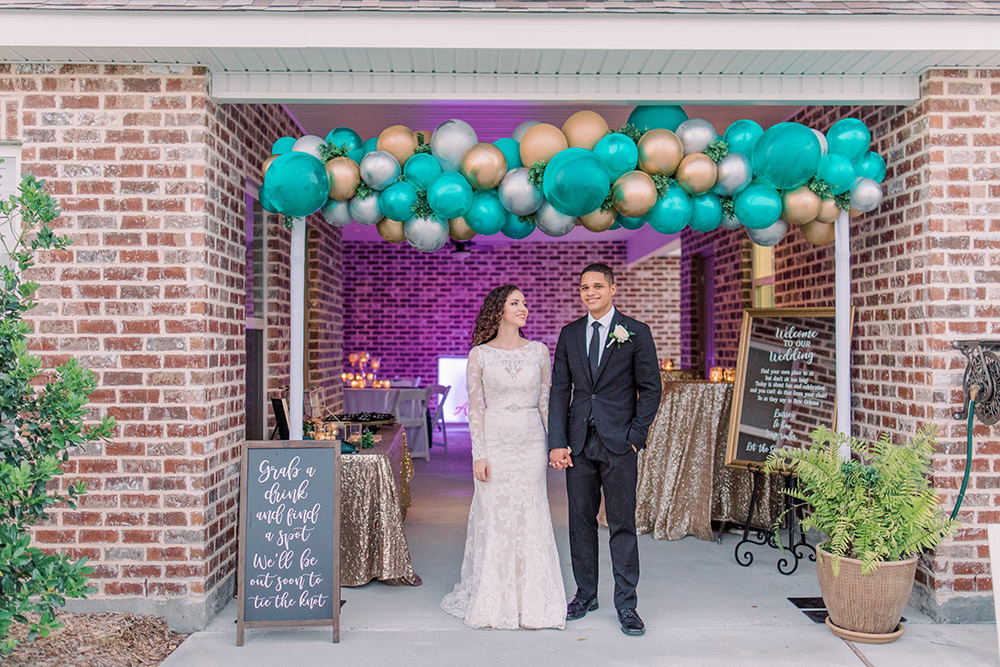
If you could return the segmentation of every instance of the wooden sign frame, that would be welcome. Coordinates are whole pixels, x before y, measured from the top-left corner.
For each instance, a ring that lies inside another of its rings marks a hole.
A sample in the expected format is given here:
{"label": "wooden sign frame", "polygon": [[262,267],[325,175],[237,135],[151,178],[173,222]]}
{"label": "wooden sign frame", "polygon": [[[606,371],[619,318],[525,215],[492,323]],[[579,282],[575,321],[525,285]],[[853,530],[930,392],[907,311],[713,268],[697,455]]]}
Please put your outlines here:
{"label": "wooden sign frame", "polygon": [[[725,466],[760,470],[763,466],[763,462],[740,459],[736,457],[740,454],[737,450],[743,409],[743,399],[747,377],[747,369],[750,339],[755,319],[772,318],[792,318],[819,317],[835,319],[836,308],[820,308],[804,307],[802,308],[777,308],[745,309],[742,323],[736,376],[731,410],[725,462]],[[836,424],[836,397],[834,392],[833,399],[833,409],[830,426]],[[854,307],[851,308],[850,325],[853,331]]]}
{"label": "wooden sign frame", "polygon": [[[332,643],[340,643],[341,580],[341,557],[340,553],[341,531],[341,455],[339,440],[327,441],[272,441],[247,441],[241,454],[240,473],[240,499],[238,551],[238,591],[237,646],[244,646],[245,628],[270,627],[332,627]],[[333,487],[334,499],[333,517],[332,618],[276,621],[245,621],[247,516],[247,497],[248,457],[250,449],[310,449],[323,448],[332,450],[335,455]]]}

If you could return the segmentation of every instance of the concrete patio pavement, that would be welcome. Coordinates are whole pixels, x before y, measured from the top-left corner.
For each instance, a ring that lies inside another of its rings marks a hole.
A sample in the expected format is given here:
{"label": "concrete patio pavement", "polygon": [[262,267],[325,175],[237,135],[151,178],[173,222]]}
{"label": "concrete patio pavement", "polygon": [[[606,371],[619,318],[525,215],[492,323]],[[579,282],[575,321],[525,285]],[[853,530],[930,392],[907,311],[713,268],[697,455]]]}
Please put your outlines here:
{"label": "concrete patio pavement", "polygon": [[[999,664],[995,625],[939,625],[913,608],[906,609],[906,633],[897,643],[879,646],[845,643],[790,603],[788,597],[819,597],[814,565],[805,561],[792,576],[780,575],[774,567],[779,553],[766,547],[755,547],[756,561],[749,567],[739,567],[732,557],[737,535],[725,535],[722,545],[689,538],[673,543],[640,536],[641,579],[639,589],[639,611],[648,626],[645,637],[627,638],[619,630],[612,602],[611,562],[603,535],[601,609],[567,626],[565,631],[494,631],[470,629],[438,608],[439,599],[455,584],[460,568],[471,489],[471,460],[467,431],[449,429],[450,451],[446,454],[435,446],[430,462],[418,461],[412,486],[413,504],[405,524],[414,566],[424,583],[418,587],[391,587],[378,582],[344,590],[341,643],[331,644],[329,630],[247,629],[245,647],[235,647],[236,601],[231,602],[207,630],[193,634],[162,664],[168,667],[212,667],[226,665],[307,667],[332,664],[369,665],[543,665],[547,667],[602,665],[865,665],[880,667],[934,665],[967,667]],[[567,591],[572,594],[563,474],[549,472],[550,498]]]}

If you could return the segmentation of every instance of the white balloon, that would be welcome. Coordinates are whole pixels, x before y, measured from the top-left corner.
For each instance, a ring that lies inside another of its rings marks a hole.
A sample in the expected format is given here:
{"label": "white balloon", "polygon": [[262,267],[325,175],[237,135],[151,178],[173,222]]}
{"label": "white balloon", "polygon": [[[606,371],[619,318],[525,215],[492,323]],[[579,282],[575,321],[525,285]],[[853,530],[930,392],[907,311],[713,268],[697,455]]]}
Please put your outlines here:
{"label": "white balloon", "polygon": [[344,226],[350,223],[353,219],[351,214],[349,201],[339,201],[330,199],[327,203],[321,210],[321,214],[325,221],[334,226]]}
{"label": "white balloon", "polygon": [[326,146],[325,140],[315,135],[306,135],[295,141],[291,150],[297,152],[302,152],[310,154],[318,159],[322,160],[320,150],[321,146]]}
{"label": "white balloon", "polygon": [[828,152],[828,145],[826,137],[824,134],[815,129],[810,128],[819,140],[821,147],[821,154],[825,156]]}
{"label": "white balloon", "polygon": [[452,119],[441,123],[432,134],[431,145],[432,154],[436,157],[445,171],[459,171],[463,156],[479,141],[476,132],[469,124],[462,120]]}
{"label": "white balloon", "polygon": [[374,190],[381,191],[399,179],[401,168],[396,158],[390,152],[378,150],[365,155],[360,164],[360,173],[362,180]]}
{"label": "white balloon", "polygon": [[737,194],[750,184],[752,177],[752,170],[751,163],[748,157],[740,153],[730,152],[717,163],[717,179],[716,184],[712,189],[716,194],[730,196]]}
{"label": "white balloon", "polygon": [[535,219],[536,227],[548,236],[559,237],[568,234],[578,224],[578,218],[566,215],[556,210],[548,201],[544,201],[538,210],[535,214]]}
{"label": "white balloon", "polygon": [[723,215],[721,226],[726,229],[731,230],[738,230],[743,226],[740,220],[734,216],[729,216]]}
{"label": "white balloon", "polygon": [[763,229],[756,229],[746,228],[747,235],[755,244],[766,247],[775,245],[783,239],[787,233],[789,225],[785,220],[779,218],[775,223],[770,226]]}
{"label": "white balloon", "polygon": [[435,218],[427,217],[412,217],[404,223],[404,233],[408,242],[414,247],[424,252],[432,252],[444,246],[449,237],[449,229],[448,224]]}
{"label": "white balloon", "polygon": [[528,177],[529,168],[520,167],[509,171],[498,187],[498,193],[501,203],[507,211],[519,216],[529,215],[537,211],[544,201],[544,197],[541,191],[531,183]]}
{"label": "white balloon", "polygon": [[716,140],[718,136],[714,126],[706,119],[695,118],[682,122],[675,132],[682,142],[685,155],[704,152],[712,142]]}
{"label": "white balloon", "polygon": [[378,196],[373,194],[363,200],[356,197],[352,198],[349,202],[349,209],[352,219],[362,225],[374,225],[381,221],[384,216],[378,202]]}
{"label": "white balloon", "polygon": [[527,130],[536,125],[541,124],[541,121],[534,120],[530,120],[521,123],[515,129],[512,134],[512,138],[517,141],[520,142]]}
{"label": "white balloon", "polygon": [[867,212],[874,210],[880,205],[883,197],[883,191],[881,185],[874,180],[866,177],[858,177],[851,191],[850,205],[858,211]]}

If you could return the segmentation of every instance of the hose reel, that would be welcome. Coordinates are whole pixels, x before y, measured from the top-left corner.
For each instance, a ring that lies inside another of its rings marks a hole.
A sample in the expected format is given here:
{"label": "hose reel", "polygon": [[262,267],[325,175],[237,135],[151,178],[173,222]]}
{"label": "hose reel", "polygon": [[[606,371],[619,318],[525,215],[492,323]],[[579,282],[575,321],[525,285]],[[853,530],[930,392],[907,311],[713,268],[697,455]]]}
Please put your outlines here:
{"label": "hose reel", "polygon": [[1000,355],[1000,340],[968,340],[955,342],[954,347],[962,352],[967,359],[968,363],[963,380],[963,406],[961,411],[954,414],[955,419],[966,419],[969,415],[971,399],[975,416],[985,425],[993,425],[1000,421]]}

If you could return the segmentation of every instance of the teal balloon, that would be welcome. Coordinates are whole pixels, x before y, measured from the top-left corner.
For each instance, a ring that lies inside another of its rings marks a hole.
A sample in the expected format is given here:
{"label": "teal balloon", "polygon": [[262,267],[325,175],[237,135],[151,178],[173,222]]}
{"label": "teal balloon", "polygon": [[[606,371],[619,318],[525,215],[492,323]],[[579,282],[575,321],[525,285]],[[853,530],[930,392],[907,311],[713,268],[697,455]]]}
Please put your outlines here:
{"label": "teal balloon", "polygon": [[290,152],[295,143],[296,139],[293,137],[284,136],[275,141],[272,147],[271,154],[274,155],[281,155]]}
{"label": "teal balloon", "polygon": [[693,197],[692,203],[693,207],[692,217],[689,223],[691,229],[701,232],[713,231],[721,225],[723,213],[721,202],[717,194],[709,192]]}
{"label": "teal balloon", "polygon": [[753,148],[751,159],[754,174],[761,182],[781,190],[793,189],[808,182],[816,173],[822,154],[820,141],[812,130],[798,123],[780,123],[766,130]]}
{"label": "teal balloon", "polygon": [[782,200],[778,191],[767,185],[755,182],[739,193],[734,199],[734,207],[735,217],[749,229],[762,229],[772,226],[779,218],[782,211]]}
{"label": "teal balloon", "polygon": [[629,230],[636,230],[642,227],[647,223],[643,216],[637,217],[629,217],[618,214],[616,218],[616,223],[614,224]]}
{"label": "teal balloon", "polygon": [[358,133],[350,128],[344,127],[338,127],[328,133],[326,137],[326,142],[332,146],[345,148],[349,153],[363,147],[363,141]]}
{"label": "teal balloon", "polygon": [[550,160],[545,169],[542,186],[543,194],[555,210],[564,215],[576,217],[593,212],[603,204],[611,184],[610,174],[603,161],[591,151],[581,148],[568,148],[558,153]]}
{"label": "teal balloon", "polygon": [[693,210],[693,205],[691,197],[673,181],[670,187],[666,193],[657,199],[652,208],[645,216],[645,220],[655,231],[665,234],[670,234],[679,232],[686,227],[692,218]]}
{"label": "teal balloon", "polygon": [[508,213],[500,232],[505,236],[512,239],[517,240],[525,238],[533,232],[535,228],[535,223],[531,220],[523,221],[520,217],[510,213]]}
{"label": "teal balloon", "polygon": [[593,149],[593,153],[603,161],[609,172],[612,183],[627,172],[635,170],[638,160],[638,149],[636,143],[626,135],[618,133],[611,133],[600,139]]}
{"label": "teal balloon", "polygon": [[413,216],[411,209],[418,199],[416,188],[409,183],[400,181],[391,185],[379,194],[379,206],[386,217],[398,221],[405,221]]}
{"label": "teal balloon", "polygon": [[676,105],[643,105],[635,108],[628,117],[627,123],[635,126],[643,133],[651,129],[667,129],[674,132],[684,121],[688,120],[688,116],[684,109]]}
{"label": "teal balloon", "polygon": [[271,194],[265,180],[265,183],[258,189],[258,200],[262,208],[267,212],[275,214],[279,212],[271,200]]}
{"label": "teal balloon", "polygon": [[373,137],[364,141],[362,148],[365,154],[378,150],[377,147],[378,137]]}
{"label": "teal balloon", "polygon": [[520,142],[512,138],[500,138],[492,143],[501,150],[506,160],[507,166],[507,171],[524,166],[521,161],[519,150]]}
{"label": "teal balloon", "polygon": [[821,158],[817,173],[817,177],[822,180],[829,186],[831,193],[835,195],[844,193],[850,190],[856,180],[855,167],[846,156],[838,153],[829,153]]}
{"label": "teal balloon", "polygon": [[860,120],[853,118],[845,118],[834,123],[826,133],[829,153],[838,153],[844,155],[853,162],[859,160],[868,150],[871,140],[871,135],[866,125]]}
{"label": "teal balloon", "polygon": [[441,175],[442,171],[440,164],[437,159],[430,154],[426,153],[412,155],[406,162],[403,168],[403,177],[418,190],[427,190],[432,182]]}
{"label": "teal balloon", "polygon": [[609,229],[612,230],[623,228],[620,222],[616,219],[616,220]]}
{"label": "teal balloon", "polygon": [[277,157],[271,164],[265,177],[265,183],[270,201],[279,213],[294,217],[305,217],[317,211],[326,203],[330,186],[329,179],[323,162],[308,153],[291,151]]}
{"label": "teal balloon", "polygon": [[444,219],[449,219],[465,215],[472,203],[473,197],[473,191],[471,186],[465,178],[458,172],[445,172],[432,182],[427,191],[428,203],[435,214]]}
{"label": "teal balloon", "polygon": [[727,144],[729,151],[744,154],[742,155],[750,156],[756,144],[763,134],[764,130],[757,122],[750,119],[744,119],[733,122],[727,129],[723,137],[723,141]]}
{"label": "teal balloon", "polygon": [[503,207],[497,195],[492,191],[483,191],[474,194],[470,208],[464,215],[464,219],[472,230],[481,235],[492,235],[501,231],[507,219],[507,212]]}
{"label": "teal balloon", "polygon": [[854,168],[856,176],[870,178],[878,183],[882,183],[885,177],[887,169],[885,160],[877,153],[868,150],[859,160],[854,163]]}

